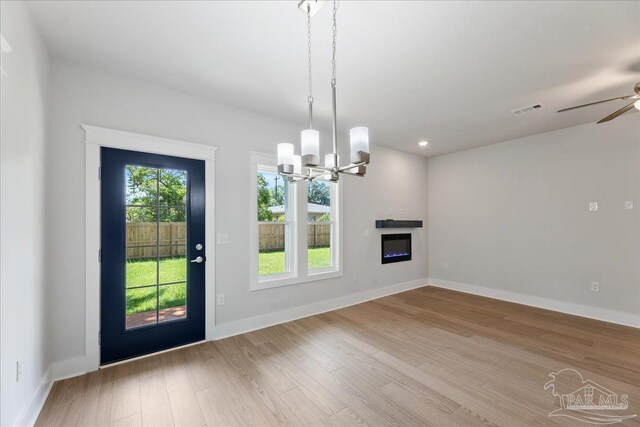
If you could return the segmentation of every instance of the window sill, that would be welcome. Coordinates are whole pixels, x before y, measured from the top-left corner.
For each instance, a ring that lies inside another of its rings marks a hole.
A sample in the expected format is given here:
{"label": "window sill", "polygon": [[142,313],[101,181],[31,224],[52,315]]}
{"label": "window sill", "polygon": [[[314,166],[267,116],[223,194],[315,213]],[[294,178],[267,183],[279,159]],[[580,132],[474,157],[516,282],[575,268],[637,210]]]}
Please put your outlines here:
{"label": "window sill", "polygon": [[256,282],[251,284],[250,291],[257,291],[279,287],[306,283],[342,277],[343,275],[341,270],[322,270],[324,271],[310,272],[307,277],[290,277],[288,276],[272,278],[268,279],[264,278]]}

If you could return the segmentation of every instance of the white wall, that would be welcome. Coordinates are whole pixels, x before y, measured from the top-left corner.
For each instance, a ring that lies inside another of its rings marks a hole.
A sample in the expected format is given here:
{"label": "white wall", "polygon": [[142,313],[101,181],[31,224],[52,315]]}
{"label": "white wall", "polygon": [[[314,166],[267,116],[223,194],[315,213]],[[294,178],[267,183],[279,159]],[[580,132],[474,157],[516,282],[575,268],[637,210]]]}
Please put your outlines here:
{"label": "white wall", "polygon": [[[429,270],[431,282],[487,294],[548,305],[563,311],[573,311],[610,320],[626,321],[640,326],[640,114],[631,114],[602,125],[588,124],[429,159]],[[598,212],[588,212],[589,201],[599,202]],[[590,281],[600,282],[600,292],[590,292]],[[634,202],[635,210],[623,210],[626,199]]]}
{"label": "white wall", "polygon": [[[49,59],[48,55],[23,2],[2,2],[0,10],[2,34],[14,51],[2,56],[2,67],[7,73],[1,80],[0,195],[0,265],[1,323],[0,336],[1,371],[0,425],[5,426],[24,421],[25,409],[41,384],[49,363],[46,347],[46,333],[45,222],[44,190],[45,186],[46,109],[49,89]],[[20,382],[16,382],[16,359],[22,359],[23,377]]]}
{"label": "white wall", "polygon": [[[52,73],[51,128],[51,148],[48,159],[52,166],[47,181],[49,213],[47,224],[50,254],[49,264],[52,348],[54,361],[60,361],[84,355],[84,153],[81,123],[218,146],[216,165],[216,231],[230,234],[230,244],[216,247],[216,292],[226,293],[226,305],[217,307],[217,324],[223,324],[399,283],[420,280],[426,283],[426,233],[424,229],[414,232],[414,261],[381,266],[379,234],[374,228],[374,220],[389,217],[389,208],[405,210],[404,218],[427,219],[427,194],[422,190],[427,180],[426,159],[378,146],[372,148],[372,164],[366,178],[346,177],[344,181],[344,278],[335,279],[253,292],[249,291],[249,187],[249,151],[275,153],[276,143],[285,140],[297,142],[304,123],[292,124],[242,110],[222,106],[142,81],[125,78],[66,62],[55,60]],[[330,147],[329,131],[321,134],[323,149]],[[371,232],[370,237],[363,236],[367,227]],[[352,280],[356,270],[359,274],[357,282]],[[300,108],[307,108],[303,96]]]}

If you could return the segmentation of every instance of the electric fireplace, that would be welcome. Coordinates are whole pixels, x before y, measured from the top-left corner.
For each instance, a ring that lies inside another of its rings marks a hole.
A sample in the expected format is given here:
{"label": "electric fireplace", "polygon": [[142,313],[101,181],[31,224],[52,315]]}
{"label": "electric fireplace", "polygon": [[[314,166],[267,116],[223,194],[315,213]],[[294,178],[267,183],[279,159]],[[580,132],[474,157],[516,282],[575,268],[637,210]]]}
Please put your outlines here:
{"label": "electric fireplace", "polygon": [[411,260],[412,245],[411,244],[411,236],[410,232],[405,234],[385,234],[381,235],[381,263],[384,264],[405,261]]}

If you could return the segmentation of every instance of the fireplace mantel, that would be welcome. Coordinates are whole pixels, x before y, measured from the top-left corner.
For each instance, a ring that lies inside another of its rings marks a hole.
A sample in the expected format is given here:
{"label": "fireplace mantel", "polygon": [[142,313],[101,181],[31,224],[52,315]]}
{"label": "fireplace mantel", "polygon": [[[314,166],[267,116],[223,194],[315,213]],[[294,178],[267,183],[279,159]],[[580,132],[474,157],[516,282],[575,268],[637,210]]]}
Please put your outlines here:
{"label": "fireplace mantel", "polygon": [[386,219],[384,220],[376,220],[376,228],[423,228],[423,220],[402,220]]}

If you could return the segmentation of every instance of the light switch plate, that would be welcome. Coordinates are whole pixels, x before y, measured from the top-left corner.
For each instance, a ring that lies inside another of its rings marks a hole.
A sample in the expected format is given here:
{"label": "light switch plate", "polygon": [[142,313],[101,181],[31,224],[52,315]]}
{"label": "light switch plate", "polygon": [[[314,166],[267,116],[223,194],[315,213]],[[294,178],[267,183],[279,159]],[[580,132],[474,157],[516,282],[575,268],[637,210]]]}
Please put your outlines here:
{"label": "light switch plate", "polygon": [[589,202],[589,211],[598,211],[598,202]]}
{"label": "light switch plate", "polygon": [[218,233],[217,236],[217,244],[221,245],[224,244],[228,244],[229,242],[229,234],[227,233]]}
{"label": "light switch plate", "polygon": [[633,201],[625,201],[624,208],[626,210],[632,210],[634,208],[633,203]]}

